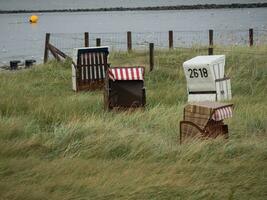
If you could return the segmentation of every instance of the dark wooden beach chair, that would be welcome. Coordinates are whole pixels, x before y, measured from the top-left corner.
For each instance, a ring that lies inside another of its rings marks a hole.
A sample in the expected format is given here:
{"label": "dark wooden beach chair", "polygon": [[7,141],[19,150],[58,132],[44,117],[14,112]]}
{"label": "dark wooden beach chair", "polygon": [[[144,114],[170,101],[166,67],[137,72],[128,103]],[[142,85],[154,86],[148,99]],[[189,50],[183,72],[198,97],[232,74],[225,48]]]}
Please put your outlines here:
{"label": "dark wooden beach chair", "polygon": [[107,72],[105,87],[104,96],[104,101],[105,109],[110,110],[114,108],[123,109],[142,107],[144,107],[146,103],[146,97],[144,83],[144,71],[145,71],[144,67],[118,67],[114,68],[109,68]]}
{"label": "dark wooden beach chair", "polygon": [[108,47],[97,47],[91,48],[78,48],[74,49],[72,68],[72,87],[74,91],[94,90],[99,89],[103,89],[104,87],[104,82],[106,74],[107,69],[109,68],[108,59],[108,53],[109,55]]}
{"label": "dark wooden beach chair", "polygon": [[186,105],[184,109],[184,116],[182,121],[180,121],[180,143],[189,137],[210,137],[215,138],[220,135],[222,135],[226,138],[228,138],[228,126],[223,123],[224,119],[232,117],[233,109],[233,104],[222,103],[214,102],[197,102],[199,103],[194,103]]}

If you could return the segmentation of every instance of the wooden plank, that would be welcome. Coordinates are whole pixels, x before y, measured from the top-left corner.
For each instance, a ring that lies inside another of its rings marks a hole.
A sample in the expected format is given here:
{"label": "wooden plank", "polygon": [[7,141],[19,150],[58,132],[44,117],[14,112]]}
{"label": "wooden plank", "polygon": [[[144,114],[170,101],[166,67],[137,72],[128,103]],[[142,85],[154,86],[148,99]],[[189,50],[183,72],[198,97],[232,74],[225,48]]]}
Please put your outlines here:
{"label": "wooden plank", "polygon": [[84,54],[81,54],[80,57],[81,60],[79,61],[81,61],[80,66],[80,72],[79,70],[80,74],[80,84],[83,85],[84,85],[83,80],[83,68],[84,62],[83,64],[84,60]]}
{"label": "wooden plank", "polygon": [[94,71],[95,66],[94,57],[94,53],[90,53],[91,66],[92,70],[92,81],[96,80],[95,79],[95,69]]}
{"label": "wooden plank", "polygon": [[209,31],[209,46],[212,47],[214,43],[213,42],[213,31],[211,28]]}
{"label": "wooden plank", "polygon": [[102,53],[99,53],[99,61],[100,75],[100,79],[104,79],[103,63],[103,61],[104,53],[100,52]]}
{"label": "wooden plank", "polygon": [[249,45],[250,47],[253,46],[254,41],[253,34],[253,30],[251,27],[249,30]]}
{"label": "wooden plank", "polygon": [[45,42],[44,58],[44,62],[45,64],[48,60],[49,54],[49,47],[50,37],[50,33],[46,33]]}
{"label": "wooden plank", "polygon": [[82,69],[83,77],[83,84],[86,84],[87,80],[86,82],[86,59],[87,55],[85,52],[83,55],[83,63],[82,67],[83,71]]}
{"label": "wooden plank", "polygon": [[77,83],[78,89],[81,85],[81,78],[82,80],[81,75],[81,66],[82,60],[81,56],[79,56],[77,62],[77,67],[76,68],[77,74],[76,79],[77,77]]}
{"label": "wooden plank", "polygon": [[88,53],[87,53],[87,62],[88,68],[87,66],[88,69],[87,74],[88,78],[88,82],[90,82],[90,81],[91,77],[90,79],[91,71],[90,73],[91,65],[90,55],[92,54]]}
{"label": "wooden plank", "polygon": [[50,50],[50,51],[54,57],[57,61],[60,61],[60,58],[55,49],[52,45],[48,44],[48,50]]}
{"label": "wooden plank", "polygon": [[101,38],[96,38],[96,46],[99,47],[101,46]]}
{"label": "wooden plank", "polygon": [[208,50],[208,55],[213,55],[213,47],[209,47]]}
{"label": "wooden plank", "polygon": [[66,58],[70,58],[70,57],[61,51],[57,48],[51,44],[49,44],[50,48],[51,46],[55,52],[62,57],[66,59]]}
{"label": "wooden plank", "polygon": [[99,52],[97,52],[93,55],[95,55],[95,59],[96,73],[96,80],[99,80]]}
{"label": "wooden plank", "polygon": [[127,46],[128,52],[131,52],[132,50],[132,36],[131,31],[128,31],[127,34]]}
{"label": "wooden plank", "polygon": [[149,55],[150,71],[152,71],[154,67],[154,43],[149,43],[149,53],[150,51]]}
{"label": "wooden plank", "polygon": [[90,33],[86,32],[84,34],[84,45],[85,47],[89,47],[89,34]]}
{"label": "wooden plank", "polygon": [[89,83],[89,64],[88,59],[89,55],[87,52],[85,59],[86,59],[85,62],[86,66],[85,64],[85,71],[86,79],[86,83]]}
{"label": "wooden plank", "polygon": [[173,32],[171,29],[169,32],[169,49],[173,49]]}
{"label": "wooden plank", "polygon": [[107,57],[108,57],[107,53],[104,53],[103,57],[104,55],[103,60],[104,64],[104,68],[105,74],[108,68]]}

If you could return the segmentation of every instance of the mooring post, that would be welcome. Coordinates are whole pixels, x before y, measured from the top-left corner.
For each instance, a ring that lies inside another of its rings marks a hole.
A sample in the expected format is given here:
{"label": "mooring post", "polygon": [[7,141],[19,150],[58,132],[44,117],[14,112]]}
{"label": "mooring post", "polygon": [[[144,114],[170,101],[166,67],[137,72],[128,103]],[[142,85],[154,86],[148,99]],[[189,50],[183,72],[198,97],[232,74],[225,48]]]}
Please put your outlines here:
{"label": "mooring post", "polygon": [[149,61],[150,65],[150,71],[152,71],[154,67],[154,43],[149,43],[149,53],[150,51],[149,55],[150,57],[149,59],[150,63]]}
{"label": "mooring post", "polygon": [[128,52],[131,52],[132,50],[132,36],[131,31],[128,31],[127,34],[127,48]]}
{"label": "mooring post", "polygon": [[46,33],[45,42],[44,58],[44,62],[45,64],[48,60],[49,52],[49,47],[50,37],[50,33]]}
{"label": "mooring post", "polygon": [[209,31],[209,42],[208,55],[213,55],[213,43],[214,45],[213,38],[213,31],[211,28]]}
{"label": "mooring post", "polygon": [[18,66],[18,64],[22,61],[17,60],[13,60],[11,61],[10,62],[10,69],[13,70],[17,70]]}
{"label": "mooring post", "polygon": [[90,33],[86,32],[84,34],[84,45],[85,47],[89,47],[89,34]]}
{"label": "mooring post", "polygon": [[169,32],[169,49],[173,49],[173,32],[171,29]]}
{"label": "mooring post", "polygon": [[96,46],[99,47],[101,46],[101,38],[96,38]]}
{"label": "mooring post", "polygon": [[253,30],[251,27],[249,30],[249,45],[252,46],[253,46],[254,41],[253,36]]}

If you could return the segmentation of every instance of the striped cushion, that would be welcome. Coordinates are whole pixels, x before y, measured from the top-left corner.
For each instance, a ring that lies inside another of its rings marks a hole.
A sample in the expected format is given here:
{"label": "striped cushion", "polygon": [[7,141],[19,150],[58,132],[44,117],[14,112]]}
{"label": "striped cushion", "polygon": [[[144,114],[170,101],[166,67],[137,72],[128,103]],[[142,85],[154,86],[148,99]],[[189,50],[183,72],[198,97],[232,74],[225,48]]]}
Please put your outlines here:
{"label": "striped cushion", "polygon": [[142,67],[122,67],[118,68],[109,68],[109,78],[114,81],[117,80],[144,80],[144,68]]}
{"label": "striped cushion", "polygon": [[215,110],[214,114],[212,115],[212,119],[216,121],[218,121],[228,118],[232,117],[233,113],[232,108],[232,106],[227,106],[229,107],[218,108],[220,109]]}

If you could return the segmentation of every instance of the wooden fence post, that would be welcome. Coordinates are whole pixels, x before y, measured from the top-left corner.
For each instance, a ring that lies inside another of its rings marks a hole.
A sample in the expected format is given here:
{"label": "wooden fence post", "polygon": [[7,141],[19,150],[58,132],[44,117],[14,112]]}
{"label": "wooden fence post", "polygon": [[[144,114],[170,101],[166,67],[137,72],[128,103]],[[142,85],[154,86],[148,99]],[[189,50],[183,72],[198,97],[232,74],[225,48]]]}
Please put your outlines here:
{"label": "wooden fence post", "polygon": [[154,67],[154,43],[149,43],[149,53],[150,51],[149,56],[150,56],[149,59],[150,67],[150,71],[152,71]]}
{"label": "wooden fence post", "polygon": [[132,50],[132,36],[131,31],[128,31],[127,34],[127,48],[128,52],[131,52]]}
{"label": "wooden fence post", "polygon": [[213,46],[213,31],[211,28],[209,31],[209,46]]}
{"label": "wooden fence post", "polygon": [[209,31],[209,42],[208,55],[213,55],[213,43],[214,45],[213,38],[213,31],[211,28]]}
{"label": "wooden fence post", "polygon": [[49,52],[49,45],[50,37],[50,33],[46,33],[45,42],[44,58],[44,62],[45,64],[48,60]]}
{"label": "wooden fence post", "polygon": [[213,55],[213,47],[209,47],[208,50],[208,55]]}
{"label": "wooden fence post", "polygon": [[96,38],[96,46],[99,47],[101,46],[101,38]]}
{"label": "wooden fence post", "polygon": [[249,30],[249,45],[252,46],[253,46],[254,41],[253,36],[253,30],[251,27]]}
{"label": "wooden fence post", "polygon": [[169,49],[173,49],[173,32],[171,29],[169,32]]}
{"label": "wooden fence post", "polygon": [[84,45],[85,47],[89,47],[89,34],[90,33],[86,32],[84,34]]}

